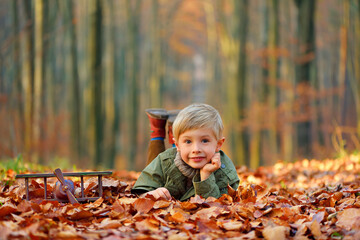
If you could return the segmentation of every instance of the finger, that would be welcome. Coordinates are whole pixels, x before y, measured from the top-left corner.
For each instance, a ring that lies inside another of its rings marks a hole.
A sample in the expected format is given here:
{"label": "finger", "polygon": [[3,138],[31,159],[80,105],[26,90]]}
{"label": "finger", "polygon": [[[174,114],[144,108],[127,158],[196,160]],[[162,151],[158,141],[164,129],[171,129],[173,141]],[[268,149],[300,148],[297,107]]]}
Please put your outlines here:
{"label": "finger", "polygon": [[158,190],[156,190],[152,192],[152,195],[156,200],[160,198],[162,196],[160,195]]}
{"label": "finger", "polygon": [[219,152],[215,152],[212,158],[216,158],[220,159],[220,153]]}
{"label": "finger", "polygon": [[165,188],[161,188],[162,197],[165,199],[170,200],[171,199],[171,195],[167,189]]}
{"label": "finger", "polygon": [[212,162],[214,163],[215,162],[219,162],[220,160],[220,154],[217,153],[216,152],[212,158]]}
{"label": "finger", "polygon": [[221,165],[221,160],[218,158],[214,158],[212,162],[212,165],[216,167],[217,168],[219,168]]}
{"label": "finger", "polygon": [[167,200],[171,200],[171,196],[170,192],[166,189],[165,190],[165,194],[167,198]]}

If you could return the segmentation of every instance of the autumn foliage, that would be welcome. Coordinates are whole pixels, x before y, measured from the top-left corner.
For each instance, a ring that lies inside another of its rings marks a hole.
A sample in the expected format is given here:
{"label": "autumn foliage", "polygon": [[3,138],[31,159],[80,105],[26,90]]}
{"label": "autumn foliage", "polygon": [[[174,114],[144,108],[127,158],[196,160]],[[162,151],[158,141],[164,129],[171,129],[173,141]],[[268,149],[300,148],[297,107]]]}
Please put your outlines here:
{"label": "autumn foliage", "polygon": [[[72,205],[55,201],[43,200],[44,186],[42,179],[35,179],[30,182],[30,201],[24,200],[25,196],[24,179],[19,179],[8,185],[5,180],[14,179],[14,173],[9,170],[1,185],[0,202],[0,239],[166,239],[217,239],[221,238],[238,239],[360,239],[360,160],[358,156],[349,156],[335,160],[304,160],[291,164],[278,163],[271,167],[262,167],[253,172],[244,167],[238,169],[241,184],[238,189],[229,189],[229,194],[216,199],[211,197],[206,199],[196,196],[185,202],[160,200],[156,201],[150,198],[140,198],[130,193],[131,187],[138,176],[136,172],[115,171],[112,176],[103,179],[103,197],[93,202]],[[85,182],[85,193],[89,196],[96,196],[97,178],[88,178]],[[52,189],[56,179],[47,183],[47,189]],[[78,189],[81,183],[75,181]]]}

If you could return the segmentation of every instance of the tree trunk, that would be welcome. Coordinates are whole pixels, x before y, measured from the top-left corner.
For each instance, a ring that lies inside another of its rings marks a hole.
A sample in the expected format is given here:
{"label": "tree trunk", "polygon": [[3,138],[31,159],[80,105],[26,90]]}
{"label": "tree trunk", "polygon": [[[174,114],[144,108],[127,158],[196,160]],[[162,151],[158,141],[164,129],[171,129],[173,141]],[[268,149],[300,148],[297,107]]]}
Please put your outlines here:
{"label": "tree trunk", "polygon": [[[298,58],[295,70],[296,83],[306,87],[310,89],[312,77],[311,74],[312,68],[315,63],[314,59],[312,56],[315,52],[315,12],[316,0],[295,0],[296,5],[298,10],[297,31],[298,48],[297,55]],[[312,142],[311,133],[311,117],[310,112],[311,100],[307,93],[300,97],[304,97],[303,112],[307,117],[304,121],[299,123],[297,128],[298,136],[298,140],[299,152],[302,157],[311,157],[311,151]]]}
{"label": "tree trunk", "polygon": [[[126,0],[126,6],[128,17],[128,31],[127,35],[128,39],[127,58],[127,69],[129,70],[127,78],[129,83],[128,102],[127,106],[128,120],[129,127],[128,128],[128,135],[127,133],[129,147],[128,158],[128,169],[133,170],[135,169],[137,146],[138,122],[139,96],[138,88],[140,83],[139,74],[139,66],[140,62],[139,53],[139,37],[140,7],[140,1]],[[136,6],[131,6],[134,4]]]}
{"label": "tree trunk", "polygon": [[[19,13],[18,9],[19,1],[17,0],[12,1],[13,15],[14,40],[14,74],[15,90],[14,94],[15,98],[15,104],[17,119],[19,119],[21,123],[25,122],[24,108],[24,104],[21,98],[22,94],[23,86],[21,79],[22,71],[20,63],[21,63],[21,47],[20,43],[21,39],[20,36]],[[16,143],[19,143],[18,150],[23,149],[24,145],[24,140],[26,136],[22,130],[25,129],[25,125],[20,125],[19,134],[20,139],[16,139]]]}
{"label": "tree trunk", "polygon": [[25,125],[25,129],[24,133],[25,137],[25,151],[29,156],[31,161],[33,160],[31,157],[31,153],[33,150],[33,111],[34,105],[33,100],[34,90],[34,51],[33,32],[33,28],[34,23],[32,2],[27,0],[23,0],[26,26],[25,35],[22,39],[21,45],[23,45],[21,53],[22,61],[22,67],[21,76],[23,89],[24,99],[24,113],[25,117],[24,119]]}
{"label": "tree trunk", "polygon": [[[245,118],[246,100],[246,80],[247,58],[246,49],[248,26],[248,0],[235,0],[235,11],[239,16],[237,20],[236,31],[235,36],[237,37],[237,41],[239,41],[238,59],[237,68],[237,75],[238,87],[237,85],[239,108],[239,122],[243,122]],[[237,152],[237,158],[244,159],[240,161],[244,162],[248,157],[247,151],[244,150],[248,148],[248,144],[246,140],[245,130],[240,128],[237,134],[239,144],[240,145],[236,146]]]}
{"label": "tree trunk", "polygon": [[105,59],[105,63],[106,63],[104,67],[105,71],[104,75],[105,85],[105,117],[105,127],[104,148],[106,155],[106,161],[103,165],[107,168],[111,169],[115,167],[115,163],[116,137],[117,133],[116,126],[117,124],[116,119],[116,112],[118,111],[116,108],[116,83],[117,75],[115,78],[115,26],[116,20],[114,17],[115,6],[113,1],[105,1],[106,4],[104,8],[104,19],[106,22],[105,26],[107,26],[105,35],[105,42],[107,42],[104,48]]}
{"label": "tree trunk", "polygon": [[91,24],[90,28],[89,47],[90,47],[89,52],[90,54],[89,58],[90,66],[90,96],[90,113],[91,141],[92,146],[93,150],[92,156],[94,160],[94,165],[98,168],[101,164],[103,152],[103,112],[102,105],[103,99],[102,92],[102,68],[101,64],[102,56],[102,11],[101,0],[91,0],[90,7],[90,20]]}
{"label": "tree trunk", "polygon": [[162,107],[162,89],[163,69],[161,47],[161,31],[160,33],[161,28],[159,18],[159,14],[158,10],[159,6],[159,0],[152,0],[152,12],[151,35],[151,45],[153,46],[150,51],[149,61],[150,67],[149,71],[150,73],[149,85],[150,95],[150,107]]}
{"label": "tree trunk", "polygon": [[43,113],[43,106],[42,102],[43,92],[43,35],[43,23],[44,25],[43,18],[44,12],[43,10],[44,4],[43,0],[36,0],[35,3],[35,56],[34,63],[35,61],[34,76],[34,111],[33,138],[32,140],[35,144],[35,151],[33,155],[35,159],[38,163],[39,159],[41,164],[43,160],[41,154],[40,156],[41,130],[41,120]]}
{"label": "tree trunk", "polygon": [[63,10],[65,17],[65,22],[69,24],[68,32],[66,32],[67,36],[66,38],[69,43],[68,49],[70,49],[70,55],[67,60],[65,64],[68,66],[69,74],[71,80],[69,86],[69,100],[68,104],[70,111],[70,119],[71,139],[70,144],[71,154],[71,158],[81,164],[82,163],[83,149],[83,144],[82,146],[83,139],[82,128],[81,124],[82,120],[81,97],[80,81],[79,77],[78,62],[78,54],[76,26],[73,20],[76,18],[74,2],[71,0],[62,1]]}
{"label": "tree trunk", "polygon": [[277,90],[278,74],[279,76],[278,65],[278,60],[277,53],[279,42],[279,35],[278,30],[279,26],[278,15],[279,14],[278,7],[278,0],[273,0],[266,2],[270,4],[269,5],[269,19],[268,40],[267,47],[268,53],[267,57],[268,63],[268,74],[266,78],[267,79],[268,89],[267,101],[270,114],[269,116],[268,143],[270,154],[267,165],[273,165],[278,158],[278,151],[277,128],[277,99],[278,95]]}

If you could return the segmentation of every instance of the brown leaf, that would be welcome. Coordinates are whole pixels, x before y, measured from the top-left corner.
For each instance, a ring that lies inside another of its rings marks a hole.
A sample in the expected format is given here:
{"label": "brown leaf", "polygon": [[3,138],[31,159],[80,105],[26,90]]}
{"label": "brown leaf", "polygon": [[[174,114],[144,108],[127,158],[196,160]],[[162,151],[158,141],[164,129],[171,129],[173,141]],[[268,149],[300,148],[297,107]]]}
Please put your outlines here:
{"label": "brown leaf", "polygon": [[[11,233],[13,229],[9,228],[5,222],[3,221],[4,222],[0,222],[0,239],[8,239],[9,234]],[[11,221],[8,221],[14,225],[14,229],[17,225],[18,224]]]}
{"label": "brown leaf", "polygon": [[318,221],[316,219],[311,223],[310,228],[311,232],[316,239],[320,238],[322,234],[321,231],[320,225]]}
{"label": "brown leaf", "polygon": [[243,227],[243,223],[239,221],[227,220],[222,222],[221,223],[220,221],[219,226],[222,228],[228,231],[238,231]]}
{"label": "brown leaf", "polygon": [[195,204],[187,201],[188,202],[182,202],[180,203],[182,208],[182,209],[187,210],[192,210],[197,208],[199,207]]}
{"label": "brown leaf", "polygon": [[156,201],[155,202],[155,203],[153,207],[155,209],[166,208],[170,206],[171,202],[166,200],[158,200]]}
{"label": "brown leaf", "polygon": [[153,200],[146,198],[138,198],[134,203],[134,208],[140,213],[148,213],[153,207],[155,203]]}
{"label": "brown leaf", "polygon": [[312,218],[313,221],[318,221],[316,222],[320,223],[324,220],[325,214],[325,212],[323,211],[319,211],[319,212],[315,214]]}
{"label": "brown leaf", "polygon": [[0,207],[0,217],[5,217],[3,216],[10,215],[11,213],[15,213],[17,211],[17,207],[14,205],[10,203],[6,203]]}
{"label": "brown leaf", "polygon": [[183,223],[189,219],[190,215],[183,210],[179,208],[174,208],[173,210],[172,208],[170,212],[172,221]]}
{"label": "brown leaf", "polygon": [[286,239],[289,232],[289,230],[287,227],[281,226],[267,226],[262,232],[265,239],[270,240],[284,240]]}
{"label": "brown leaf", "polygon": [[211,207],[209,208],[205,208],[198,211],[190,217],[192,220],[199,219],[209,219],[213,217],[213,218],[217,218],[220,214],[229,213],[229,211],[222,209],[224,208],[215,207]]}
{"label": "brown leaf", "polygon": [[220,230],[215,221],[210,220],[206,219],[198,219],[196,222],[198,229],[200,233],[206,233],[215,231],[219,231]]}
{"label": "brown leaf", "polygon": [[20,212],[25,212],[30,211],[32,207],[31,206],[31,202],[24,200],[19,203],[21,204],[18,204],[17,209]]}
{"label": "brown leaf", "polygon": [[263,213],[259,210],[256,210],[254,213],[254,217],[257,218],[261,217],[262,215],[263,217]]}
{"label": "brown leaf", "polygon": [[77,220],[89,218],[93,216],[93,215],[90,211],[82,209],[76,208],[72,208],[74,209],[70,210],[66,213],[72,221],[73,220]]}
{"label": "brown leaf", "polygon": [[336,223],[336,226],[349,230],[360,230],[360,209],[356,208],[348,208],[338,213],[337,216],[338,219]]}
{"label": "brown leaf", "polygon": [[111,207],[111,209],[115,211],[115,212],[122,213],[126,210],[125,209],[122,204],[121,204],[119,200],[116,200]]}
{"label": "brown leaf", "polygon": [[135,222],[135,224],[136,228],[140,231],[157,231],[159,228],[159,223],[156,219],[152,218],[147,218],[142,221],[138,222]]}
{"label": "brown leaf", "polygon": [[116,220],[112,220],[108,218],[104,218],[102,222],[98,225],[97,226],[98,228],[103,229],[115,229],[121,226],[122,224],[121,225],[120,221]]}
{"label": "brown leaf", "polygon": [[18,223],[22,222],[26,219],[22,217],[12,213],[11,214],[14,220]]}
{"label": "brown leaf", "polygon": [[234,189],[228,184],[227,188],[228,190],[228,195],[229,195],[234,199],[236,199],[238,197],[237,193],[238,192]]}
{"label": "brown leaf", "polygon": [[336,201],[338,201],[342,199],[343,195],[343,193],[341,192],[335,192],[332,196],[332,198]]}
{"label": "brown leaf", "polygon": [[192,203],[199,205],[203,204],[205,201],[206,200],[202,197],[198,195],[194,195],[196,196],[190,198],[189,202]]}

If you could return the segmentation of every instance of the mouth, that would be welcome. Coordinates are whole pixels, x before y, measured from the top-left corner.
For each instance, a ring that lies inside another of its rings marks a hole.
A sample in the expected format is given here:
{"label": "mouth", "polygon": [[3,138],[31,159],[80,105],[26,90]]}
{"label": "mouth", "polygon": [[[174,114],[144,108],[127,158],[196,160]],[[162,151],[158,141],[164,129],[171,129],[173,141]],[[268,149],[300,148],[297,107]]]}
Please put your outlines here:
{"label": "mouth", "polygon": [[205,157],[191,157],[190,159],[194,162],[200,162],[204,160],[205,159],[207,158]]}

